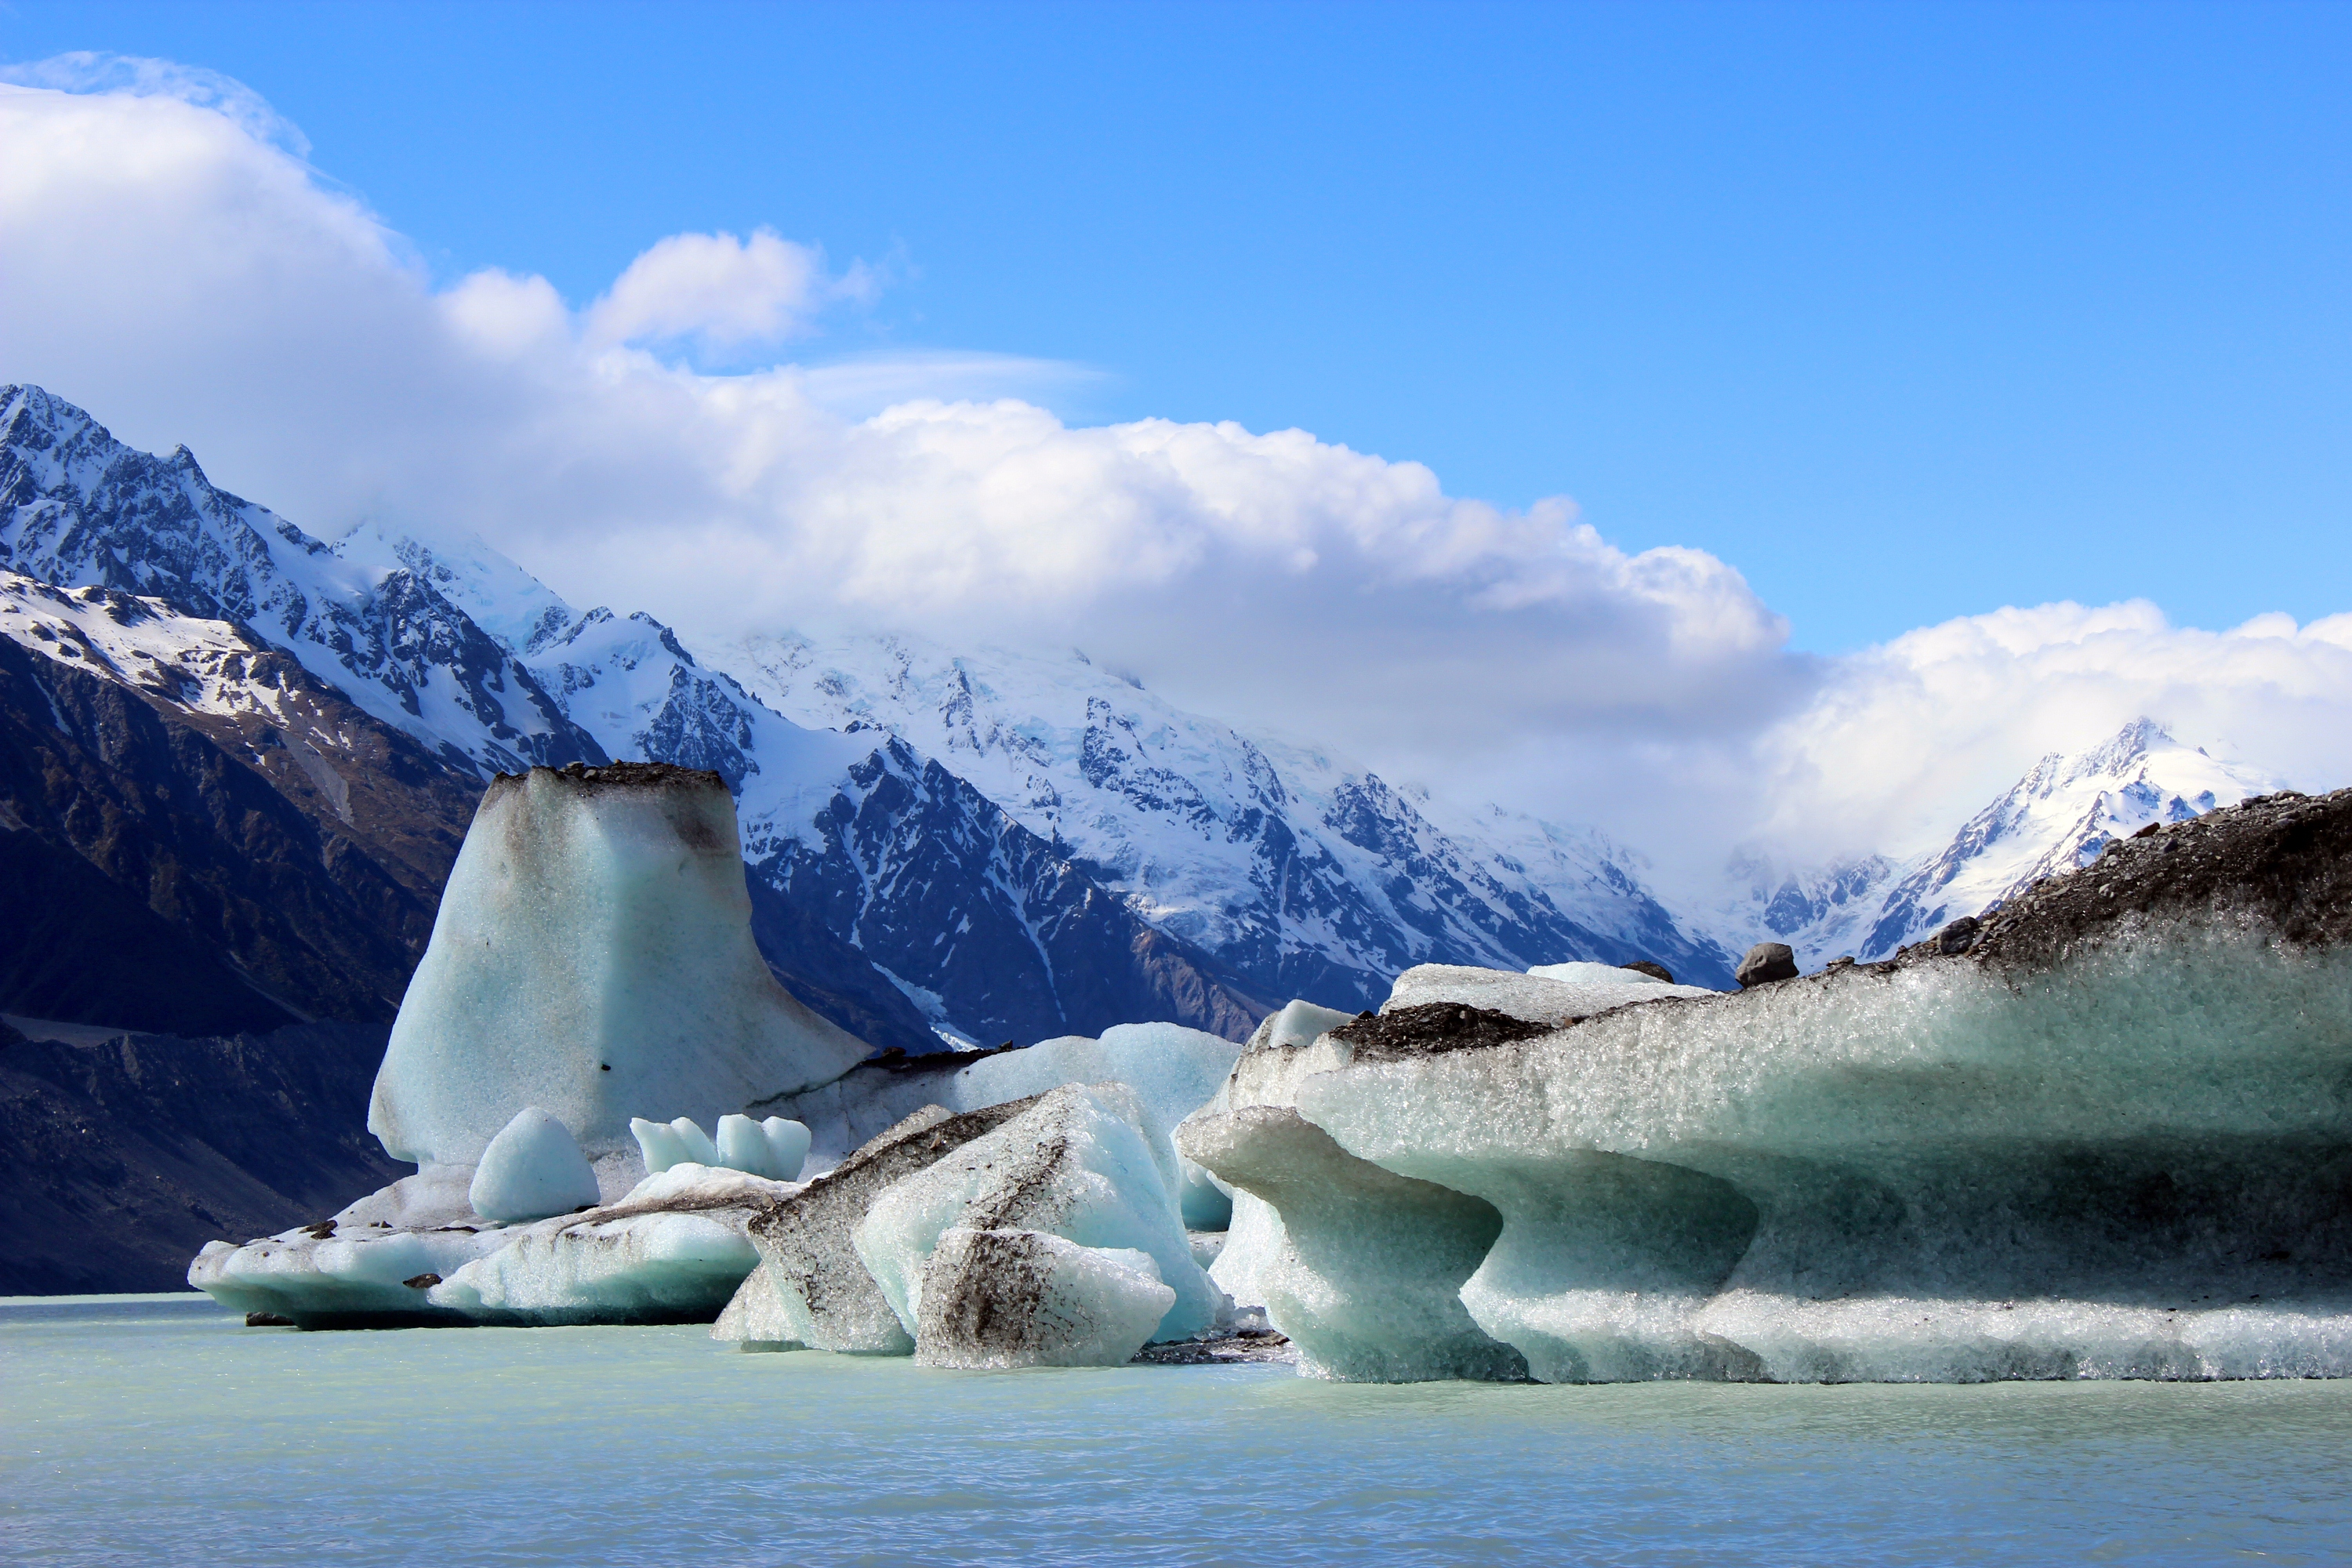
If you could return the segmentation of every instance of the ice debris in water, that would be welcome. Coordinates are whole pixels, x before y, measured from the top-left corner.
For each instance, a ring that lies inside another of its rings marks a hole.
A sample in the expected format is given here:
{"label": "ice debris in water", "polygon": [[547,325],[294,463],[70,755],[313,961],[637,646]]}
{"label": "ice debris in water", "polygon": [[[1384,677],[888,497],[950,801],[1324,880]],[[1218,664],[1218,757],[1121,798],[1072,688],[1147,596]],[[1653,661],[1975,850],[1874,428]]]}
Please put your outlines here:
{"label": "ice debris in water", "polygon": [[708,1321],[726,1305],[759,1261],[744,1233],[751,1216],[799,1192],[799,1186],[734,1169],[686,1163],[647,1177],[619,1202],[580,1214],[556,1216],[507,1234],[506,1245],[468,1262],[425,1292],[425,1305],[474,1321],[528,1325]]}
{"label": "ice debris in water", "polygon": [[689,1118],[681,1117],[667,1123],[634,1117],[629,1124],[648,1173],[658,1173],[683,1163],[742,1170],[774,1181],[796,1180],[805,1163],[810,1139],[808,1128],[782,1117],[770,1117],[761,1123],[737,1112],[719,1118],[715,1140]]}
{"label": "ice debris in water", "polygon": [[601,1198],[595,1173],[563,1123],[535,1105],[524,1108],[488,1142],[468,1189],[472,1212],[486,1219],[503,1222],[536,1220],[595,1205]]}
{"label": "ice debris in water", "polygon": [[927,1262],[948,1229],[1040,1231],[1086,1247],[1139,1250],[1150,1255],[1174,1297],[1149,1339],[1179,1339],[1212,1328],[1230,1305],[1194,1261],[1158,1152],[1144,1133],[1142,1106],[1128,1088],[1117,1083],[1057,1088],[1024,1114],[888,1187],[876,1197],[854,1233],[856,1253],[920,1352]]}
{"label": "ice debris in water", "polygon": [[978,1229],[955,1226],[943,1232],[925,1266],[916,1359],[928,1365],[975,1368],[1124,1364],[1132,1358],[1176,1301],[1176,1291],[1161,1280],[1154,1258],[1139,1249],[1081,1246],[1055,1235],[1029,1229]]}
{"label": "ice debris in water", "polygon": [[866,1045],[795,1001],[776,982],[753,944],[733,800],[718,774],[656,764],[628,764],[499,776],[487,790],[446,883],[430,943],[404,999],[374,1089],[368,1124],[396,1159],[473,1165],[492,1136],[525,1105],[538,1105],[563,1121],[592,1159],[628,1148],[628,1115],[647,1109],[707,1120],[835,1079],[868,1054]]}

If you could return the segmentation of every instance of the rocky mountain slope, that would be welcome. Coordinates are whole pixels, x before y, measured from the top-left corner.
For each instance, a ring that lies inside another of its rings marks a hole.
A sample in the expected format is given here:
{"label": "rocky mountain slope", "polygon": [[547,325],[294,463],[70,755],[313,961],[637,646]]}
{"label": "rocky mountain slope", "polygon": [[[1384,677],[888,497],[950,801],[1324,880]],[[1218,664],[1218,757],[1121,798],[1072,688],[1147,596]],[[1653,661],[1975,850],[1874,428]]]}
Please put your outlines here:
{"label": "rocky mountain slope", "polygon": [[262,1236],[335,1212],[351,1194],[407,1174],[365,1131],[368,1092],[385,1042],[383,1026],[310,1023],[262,1032],[193,1037],[138,1034],[83,1043],[26,1038],[0,1022],[0,1149],[6,1150],[10,1179],[0,1186],[0,1227],[11,1239],[0,1260],[0,1295],[183,1289],[188,1258],[215,1235]]}

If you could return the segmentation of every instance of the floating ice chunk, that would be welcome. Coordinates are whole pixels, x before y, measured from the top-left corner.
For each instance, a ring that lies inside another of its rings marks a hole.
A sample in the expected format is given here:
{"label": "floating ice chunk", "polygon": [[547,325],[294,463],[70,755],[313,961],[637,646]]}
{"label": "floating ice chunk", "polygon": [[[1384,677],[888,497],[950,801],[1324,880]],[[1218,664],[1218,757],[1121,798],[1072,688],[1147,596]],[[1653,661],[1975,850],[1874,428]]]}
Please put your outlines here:
{"label": "floating ice chunk", "polygon": [[502,1248],[467,1263],[426,1293],[430,1302],[472,1321],[524,1324],[707,1322],[716,1317],[759,1260],[740,1228],[744,1215],[710,1211],[651,1213],[601,1220],[593,1211],[589,1215],[541,1222],[517,1234]]}
{"label": "floating ice chunk", "polygon": [[1213,1326],[1227,1303],[1194,1262],[1135,1093],[1114,1083],[1058,1088],[1013,1121],[891,1185],[876,1198],[853,1236],[856,1252],[901,1323],[912,1332],[921,1321],[925,1262],[949,1228],[1039,1230],[1087,1247],[1131,1248],[1148,1253],[1176,1296],[1153,1338],[1181,1338]]}
{"label": "floating ice chunk", "polygon": [[957,1115],[937,1106],[924,1107],[856,1150],[835,1169],[759,1214],[750,1222],[750,1235],[776,1292],[784,1337],[815,1349],[860,1353],[908,1355],[915,1349],[913,1340],[858,1257],[852,1237],[871,1203],[892,1184],[1024,1113],[1034,1101],[1024,1100]]}
{"label": "floating ice chunk", "polygon": [[713,1140],[689,1117],[679,1117],[670,1122],[669,1127],[689,1162],[706,1166],[719,1166],[729,1163],[722,1159]]}
{"label": "floating ice chunk", "polygon": [[804,1348],[791,1338],[791,1326],[784,1315],[782,1301],[770,1272],[763,1268],[753,1268],[712,1326],[711,1338],[748,1352],[777,1352]]}
{"label": "floating ice chunk", "polygon": [[941,1234],[925,1266],[916,1359],[928,1365],[976,1368],[1125,1364],[1147,1342],[1176,1300],[1176,1291],[1161,1281],[1154,1258],[1137,1249],[1085,1247],[1049,1234],[1023,1229],[975,1229],[955,1226]]}
{"label": "floating ice chunk", "polygon": [[271,1312],[309,1329],[346,1323],[457,1321],[463,1317],[430,1300],[430,1289],[478,1257],[506,1246],[512,1233],[465,1224],[423,1230],[394,1230],[322,1223],[236,1247],[218,1241],[209,1244],[190,1265],[188,1282],[236,1312]]}
{"label": "floating ice chunk", "polygon": [[668,1123],[653,1121],[643,1118],[631,1118],[629,1127],[641,1150],[644,1163],[648,1174],[656,1174],[691,1159],[686,1144]]}
{"label": "floating ice chunk", "polygon": [[719,1310],[756,1259],[740,1234],[751,1215],[800,1193],[801,1185],[686,1162],[637,1183],[619,1203],[523,1226],[487,1223],[468,1202],[474,1170],[433,1166],[351,1205],[335,1219],[238,1247],[215,1242],[191,1264],[189,1282],[237,1311],[272,1311],[308,1328],[425,1322],[617,1322],[706,1321]]}
{"label": "floating ice chunk", "polygon": [[804,1169],[812,1141],[810,1130],[802,1123],[777,1116],[770,1116],[761,1122],[761,1131],[767,1142],[772,1174],[779,1180],[797,1180]]}
{"label": "floating ice chunk", "polygon": [[724,1308],[759,1261],[745,1232],[751,1216],[802,1190],[744,1172],[688,1163],[648,1177],[620,1204],[506,1232],[507,1245],[460,1268],[425,1293],[430,1303],[477,1321],[528,1324],[709,1322]]}
{"label": "floating ice chunk", "polygon": [[396,1159],[468,1165],[523,1105],[539,1105],[564,1122],[591,1158],[626,1148],[630,1112],[651,1109],[707,1120],[835,1079],[868,1054],[866,1046],[787,995],[765,966],[752,941],[733,801],[719,775],[650,763],[499,776],[488,789],[445,888],[430,945],[407,989],[374,1089],[369,1125]]}
{"label": "floating ice chunk", "polygon": [[[1297,1345],[1303,1373],[1340,1380],[1388,1382],[1525,1376],[1526,1363],[1517,1352],[1488,1336],[1465,1309],[1459,1293],[1503,1227],[1493,1205],[1436,1185],[1399,1177],[1347,1153],[1326,1133],[1286,1108],[1246,1107],[1232,1113],[1195,1116],[1179,1132],[1181,1148],[1279,1212],[1278,1242],[1253,1268],[1254,1304],[1263,1304],[1272,1323]],[[1249,1237],[1264,1247],[1272,1237]]]}
{"label": "floating ice chunk", "polygon": [[[2338,1083],[2352,1032],[2352,950],[2294,945],[2205,884],[2194,893],[2222,913],[2184,912],[2152,926],[2141,911],[2162,889],[2120,895],[2087,873],[1963,956],[1916,957],[1891,969],[1850,968],[1732,996],[1626,1009],[1520,1042],[1353,1058],[1294,1083],[1295,1108],[1359,1159],[1492,1203],[1505,1225],[1460,1298],[1481,1329],[1523,1352],[1533,1375],[1558,1382],[1663,1377],[1975,1379],[1987,1377],[2350,1372],[2339,1155],[2352,1137]],[[2230,1300],[2250,1311],[2189,1333],[2192,1313]],[[2088,907],[2055,937],[2038,929],[2063,897]]]}
{"label": "floating ice chunk", "polygon": [[501,1222],[531,1221],[596,1205],[601,1200],[596,1175],[564,1124],[536,1106],[524,1108],[488,1143],[468,1190],[472,1211],[484,1218]]}
{"label": "floating ice chunk", "polygon": [[[1543,972],[1520,973],[1455,965],[1424,964],[1407,969],[1396,981],[1381,1013],[1439,1003],[1454,1003],[1506,1014],[1527,1021],[1556,1026],[1635,1003],[1654,1002],[1666,997],[1708,998],[1719,994],[1698,987],[1665,984],[1650,976],[1610,966],[1582,964],[1543,966]],[[1551,978],[1549,972],[1564,969],[1601,971],[1601,975]]]}

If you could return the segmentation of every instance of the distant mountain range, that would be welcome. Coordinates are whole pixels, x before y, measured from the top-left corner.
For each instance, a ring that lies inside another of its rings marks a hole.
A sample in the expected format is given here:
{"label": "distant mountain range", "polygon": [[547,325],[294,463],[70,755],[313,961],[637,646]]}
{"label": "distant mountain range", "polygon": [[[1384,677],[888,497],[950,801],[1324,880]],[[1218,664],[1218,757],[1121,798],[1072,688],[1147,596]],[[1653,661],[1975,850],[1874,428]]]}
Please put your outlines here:
{"label": "distant mountain range", "polygon": [[1410,963],[1658,960],[1699,984],[1728,984],[1731,954],[1658,902],[1633,858],[1594,835],[1497,812],[1456,812],[1328,754],[1257,739],[1177,709],[1084,659],[935,649],[903,638],[765,638],[703,647],[644,616],[575,610],[496,552],[362,529],[331,544],[212,484],[185,447],[162,458],[124,447],[82,411],[35,387],[0,389],[0,889],[25,916],[0,938],[0,1013],[194,1035],[324,1018],[382,1022],[395,1010],[475,800],[493,772],[634,758],[715,769],[737,793],[757,937],[788,986],[877,1045],[917,1051],[1168,1018],[1236,1036],[1288,996],[1370,1006]]}
{"label": "distant mountain range", "polygon": [[1327,752],[1253,735],[1183,710],[1085,658],[937,647],[902,636],[699,641],[641,615],[575,609],[496,551],[362,528],[331,543],[212,485],[184,447],[162,458],[123,447],[84,412],[35,387],[0,387],[0,893],[20,915],[0,939],[0,1013],[194,1035],[325,1018],[381,1023],[395,1010],[476,800],[491,773],[531,765],[649,759],[717,770],[737,794],[756,935],[788,986],[877,1045],[921,1051],[1167,1018],[1235,1036],[1294,994],[1349,1009],[1376,1005],[1401,969],[1429,961],[1517,968],[1569,959],[1663,961],[1681,980],[1727,987],[1734,956],[1756,940],[1787,941],[1808,966],[1847,952],[1869,960],[2095,855],[2109,837],[2277,787],[2138,721],[2083,754],[2047,757],[1937,851],[1900,862],[1878,855],[1797,873],[1744,867],[1706,907],[1670,910],[1644,883],[1641,858],[1591,831],[1429,799]]}

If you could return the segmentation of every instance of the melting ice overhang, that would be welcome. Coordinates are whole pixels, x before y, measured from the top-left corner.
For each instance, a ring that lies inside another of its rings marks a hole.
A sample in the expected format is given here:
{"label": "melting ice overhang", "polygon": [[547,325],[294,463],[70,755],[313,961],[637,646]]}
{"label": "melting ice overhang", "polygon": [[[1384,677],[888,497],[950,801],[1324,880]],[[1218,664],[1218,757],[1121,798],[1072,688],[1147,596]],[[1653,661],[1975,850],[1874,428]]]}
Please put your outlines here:
{"label": "melting ice overhang", "polygon": [[[1450,1375],[1464,1364],[1459,1326],[1416,1350],[1409,1313],[1317,1319],[1313,1304],[1423,1292],[1437,1325],[1450,1299],[1540,1378],[2345,1374],[2352,1366],[2352,791],[2319,799],[2279,795],[2135,842],[2000,911],[1965,955],[1925,952],[1710,1001],[1658,1000],[1508,1043],[1460,1048],[1442,1033],[1415,1042],[1393,1030],[1335,1031],[1286,1073],[1258,1070],[1265,1104],[1213,1108],[1187,1130],[1186,1151],[1247,1190],[1254,1175],[1289,1226],[1288,1289],[1294,1337],[1334,1375]],[[1363,1202],[1339,1220],[1261,1158],[1301,1120],[1335,1141],[1317,1180],[1343,1184],[1360,1167]],[[1427,1272],[1444,1247],[1385,1244],[1427,1227],[1434,1198],[1393,1186],[1400,1176],[1477,1200],[1462,1225],[1496,1227],[1445,1279]]]}

